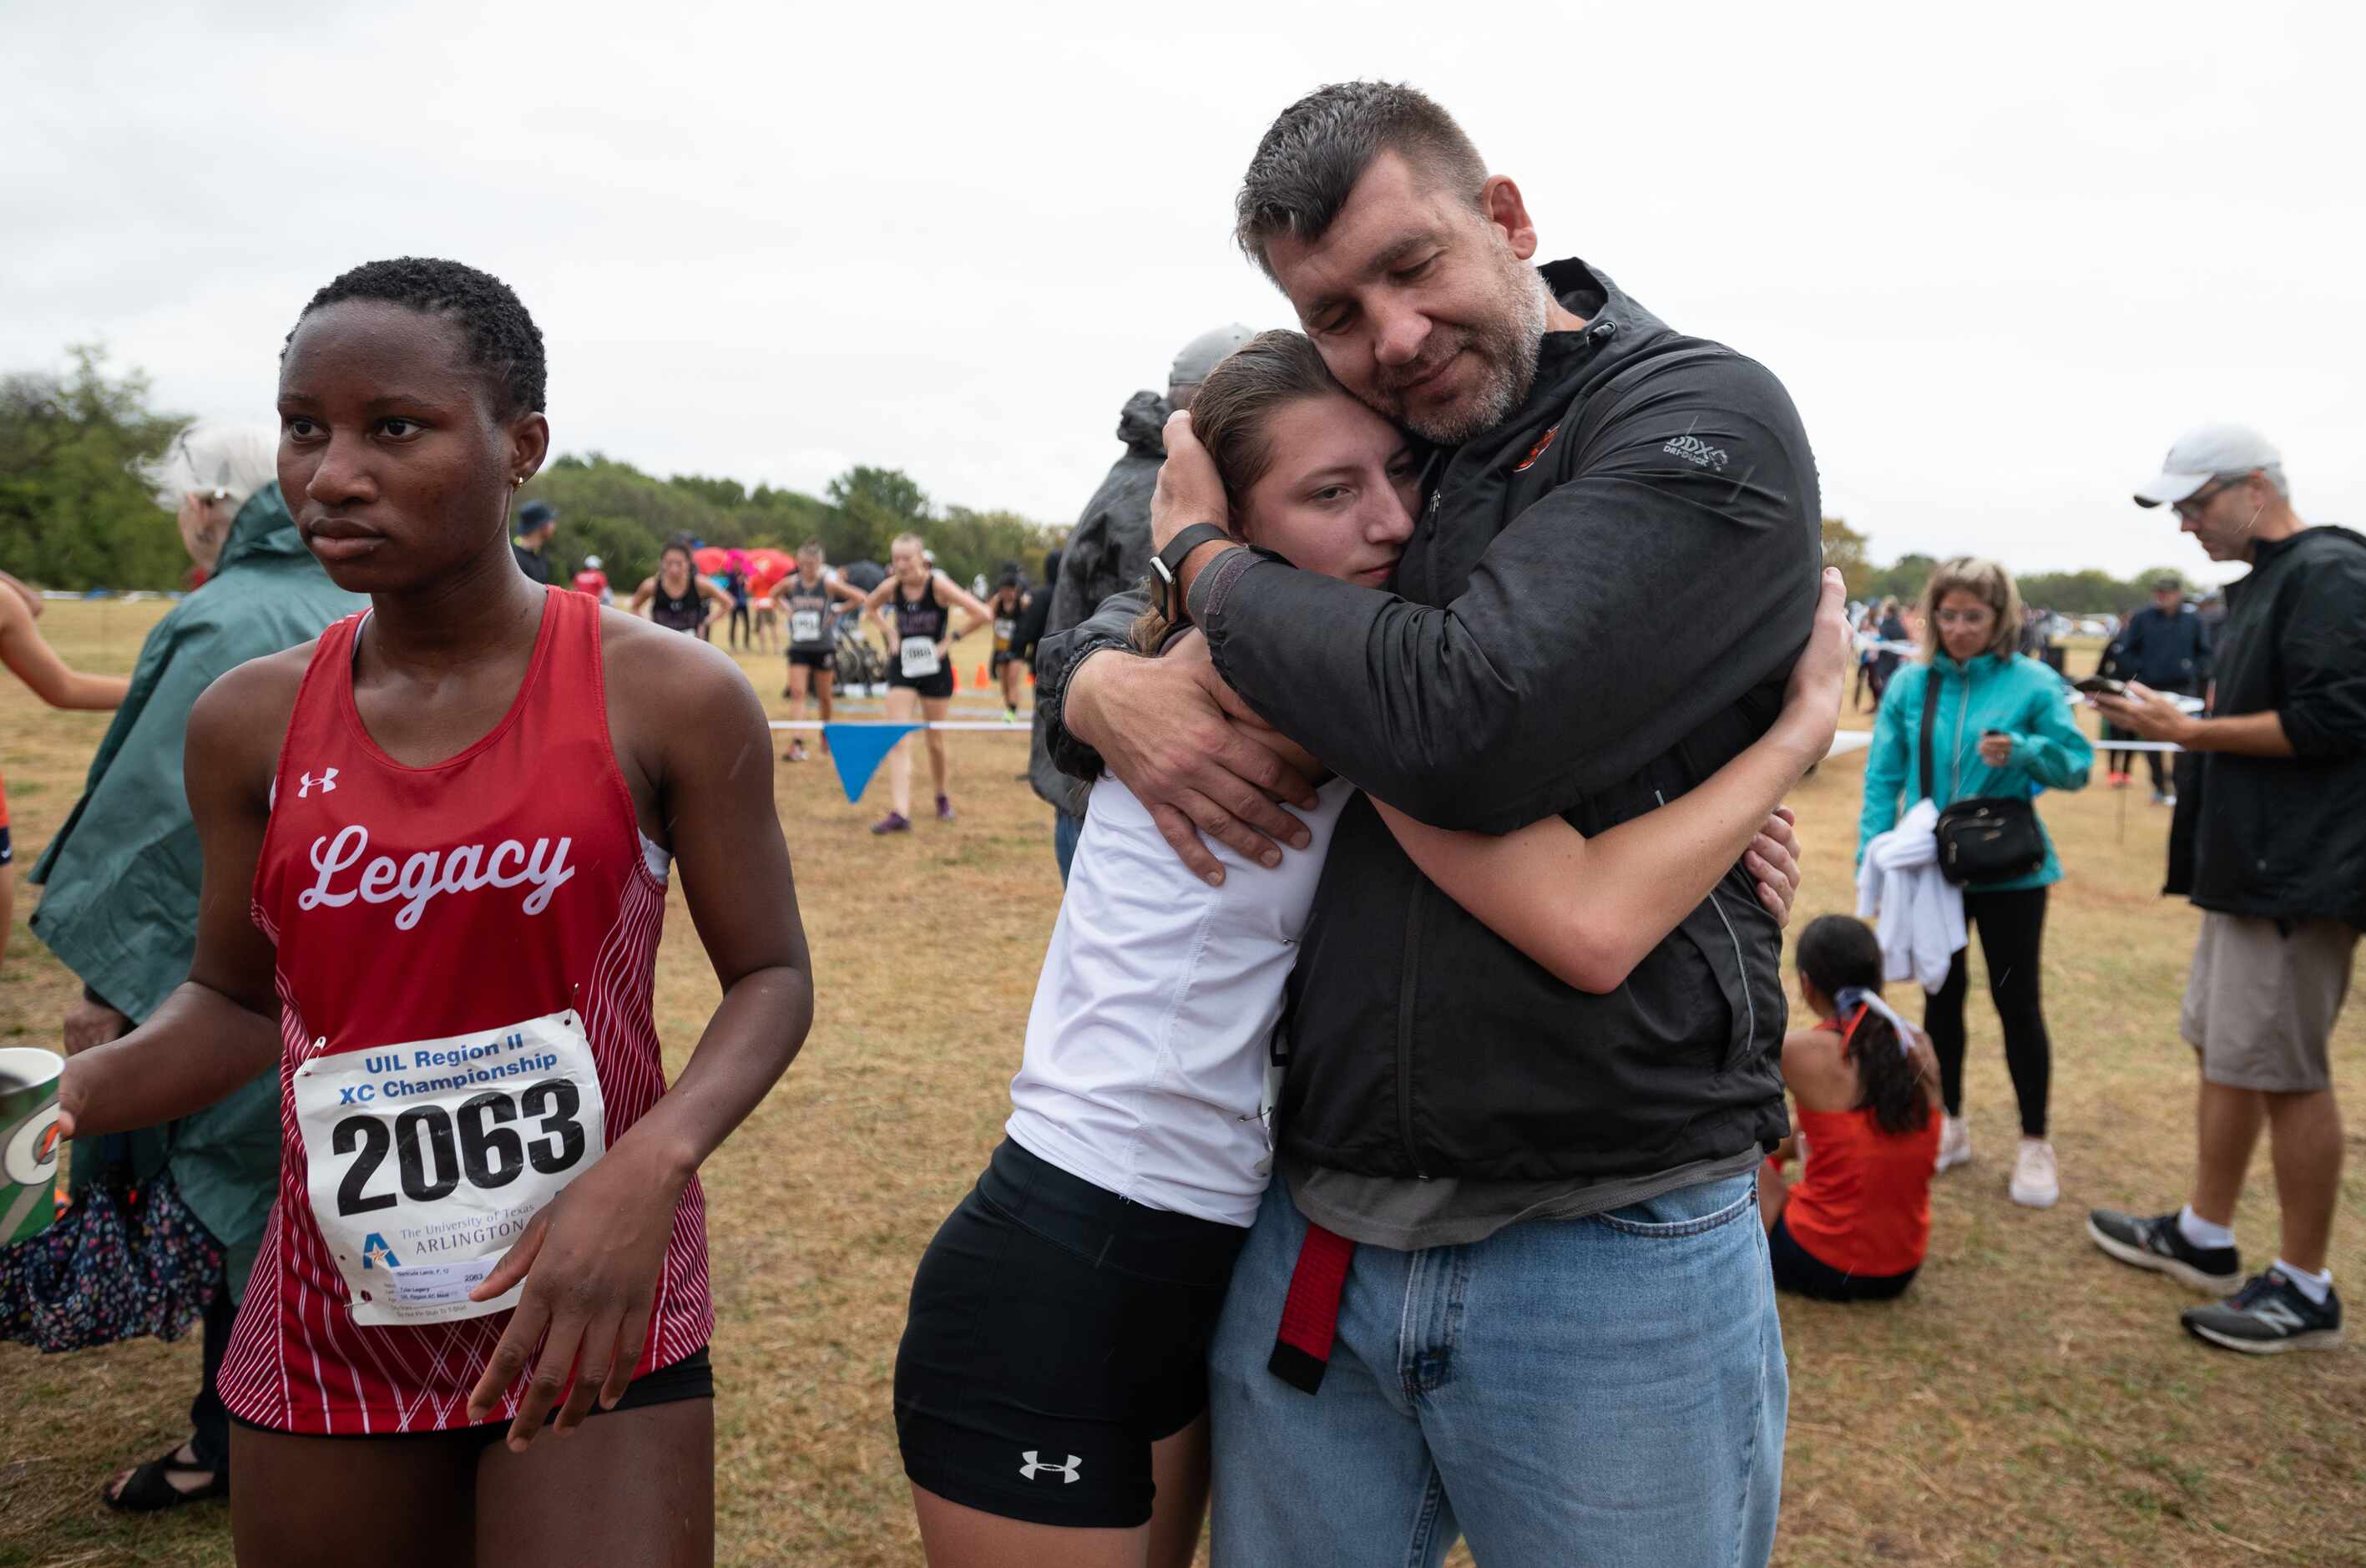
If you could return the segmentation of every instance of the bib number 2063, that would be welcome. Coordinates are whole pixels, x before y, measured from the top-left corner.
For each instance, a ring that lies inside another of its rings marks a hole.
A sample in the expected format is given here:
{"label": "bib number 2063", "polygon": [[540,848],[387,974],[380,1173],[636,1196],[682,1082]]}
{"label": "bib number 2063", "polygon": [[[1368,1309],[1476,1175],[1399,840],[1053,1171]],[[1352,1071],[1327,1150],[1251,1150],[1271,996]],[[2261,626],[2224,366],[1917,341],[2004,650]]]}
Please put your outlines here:
{"label": "bib number 2063", "polygon": [[515,1304],[521,1287],[482,1303],[468,1298],[539,1212],[605,1152],[604,1106],[598,1073],[581,1021],[572,1010],[462,1036],[321,1052],[298,1066],[292,1082],[312,1216],[347,1288],[350,1314],[359,1325],[418,1324],[481,1316]]}
{"label": "bib number 2063", "polygon": [[[336,1156],[355,1156],[336,1186],[336,1212],[344,1218],[394,1208],[403,1201],[426,1204],[453,1195],[463,1181],[480,1191],[494,1192],[513,1183],[528,1170],[561,1178],[581,1163],[587,1144],[580,1115],[582,1098],[573,1083],[564,1078],[537,1082],[516,1096],[492,1089],[470,1097],[451,1112],[434,1103],[401,1111],[390,1124],[375,1115],[353,1115],[334,1124],[331,1150]],[[372,1186],[393,1154],[395,1179],[381,1191]]]}

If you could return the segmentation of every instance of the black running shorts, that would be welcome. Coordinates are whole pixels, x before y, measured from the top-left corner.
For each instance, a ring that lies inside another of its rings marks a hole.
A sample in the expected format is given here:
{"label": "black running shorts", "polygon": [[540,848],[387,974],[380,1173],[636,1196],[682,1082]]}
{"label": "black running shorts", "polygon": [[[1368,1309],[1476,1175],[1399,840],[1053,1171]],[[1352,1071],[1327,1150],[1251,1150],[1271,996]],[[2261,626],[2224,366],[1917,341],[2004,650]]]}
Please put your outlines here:
{"label": "black running shorts", "polygon": [[1188,1427],[1207,1406],[1205,1357],[1245,1229],[1138,1205],[1059,1169],[1006,1139],[969,1194],[945,1221],[919,1263],[895,1373],[895,1410],[905,1472],[917,1485],[950,1501],[1003,1517],[1071,1528],[1136,1528],[1152,1516],[1152,1444]]}
{"label": "black running shorts", "polygon": [[1910,1269],[1899,1274],[1884,1276],[1856,1275],[1836,1268],[1813,1256],[1790,1232],[1781,1217],[1767,1235],[1774,1282],[1778,1290],[1819,1300],[1840,1302],[1893,1299],[1902,1293],[1913,1280],[1919,1269]]}
{"label": "black running shorts", "polygon": [[[613,1409],[603,1408],[595,1399],[586,1414],[587,1420],[648,1406],[714,1397],[714,1380],[708,1348],[703,1346],[690,1355],[664,1368],[654,1369],[633,1381]],[[344,1433],[321,1435],[328,1441],[422,1441],[443,1438],[481,1451],[505,1439],[514,1422],[507,1418],[472,1426],[372,1434]],[[254,1430],[279,1433],[279,1429],[243,1420],[233,1413],[229,1420]],[[545,1419],[546,1425],[557,1420],[559,1407],[555,1405]]]}
{"label": "black running shorts", "polygon": [[834,650],[804,651],[792,649],[787,656],[789,665],[825,671],[832,671],[834,668]]}
{"label": "black running shorts", "polygon": [[954,675],[949,664],[930,676],[913,678],[891,671],[886,682],[889,686],[913,690],[925,699],[949,699],[954,695]]}

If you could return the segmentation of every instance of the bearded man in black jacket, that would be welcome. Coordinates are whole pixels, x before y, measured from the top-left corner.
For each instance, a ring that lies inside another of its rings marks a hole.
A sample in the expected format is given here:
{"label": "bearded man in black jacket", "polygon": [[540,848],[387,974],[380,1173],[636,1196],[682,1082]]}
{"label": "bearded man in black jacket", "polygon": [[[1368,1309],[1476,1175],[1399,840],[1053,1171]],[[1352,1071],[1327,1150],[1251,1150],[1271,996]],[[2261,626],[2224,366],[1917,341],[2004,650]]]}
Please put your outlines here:
{"label": "bearded man in black jacket", "polygon": [[[1787,1387],[1753,1185],[1757,1160],[1782,1135],[1780,930],[1741,866],[1610,994],[1567,988],[1427,884],[1361,798],[1340,818],[1291,985],[1275,1181],[1237,1269],[1211,1365],[1218,1558],[1234,1562],[1437,1562],[1460,1530],[1485,1562],[1765,1562],[1774,1538]],[[1303,832],[1278,802],[1313,797],[1256,739],[1270,725],[1376,795],[1435,825],[1502,833],[1555,813],[1592,834],[1651,809],[1704,780],[1767,728],[1816,611],[1821,515],[1812,454],[1788,395],[1767,369],[1721,345],[1675,333],[1583,261],[1532,266],[1538,238],[1517,186],[1489,170],[1448,115],[1412,88],[1358,82],[1320,89],[1282,113],[1257,149],[1238,201],[1238,232],[1346,388],[1433,446],[1425,507],[1389,592],[1304,573],[1224,537],[1225,493],[1184,419],[1171,421],[1152,521],[1171,607],[1204,630],[1204,651],[1145,660],[1121,651],[1131,599],[1044,646],[1038,698],[1053,761],[1080,778],[1109,767],[1158,816],[1176,852],[1205,876],[1223,874],[1200,832],[1269,865]]]}

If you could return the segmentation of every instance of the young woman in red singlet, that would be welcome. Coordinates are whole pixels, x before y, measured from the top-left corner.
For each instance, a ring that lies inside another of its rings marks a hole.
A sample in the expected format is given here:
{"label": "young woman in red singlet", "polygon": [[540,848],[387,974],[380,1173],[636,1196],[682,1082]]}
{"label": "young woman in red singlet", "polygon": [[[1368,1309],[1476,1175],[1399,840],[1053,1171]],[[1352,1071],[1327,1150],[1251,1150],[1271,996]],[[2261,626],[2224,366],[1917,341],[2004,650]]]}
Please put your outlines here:
{"label": "young woman in red singlet", "polygon": [[[279,479],[303,536],[335,580],[373,604],[313,643],[237,668],[192,710],[187,779],[206,865],[202,919],[189,980],[137,1032],[73,1059],[62,1088],[64,1131],[82,1135],[181,1117],[279,1059],[283,1084],[282,1186],[220,1381],[233,1419],[233,1531],[242,1564],[695,1563],[712,1559],[711,1313],[698,1167],[785,1070],[811,1021],[809,967],[770,778],[769,730],[752,689],[723,653],[523,576],[508,547],[508,499],[547,453],[540,334],[507,287],[457,263],[403,260],[357,267],[313,297],[282,354]],[[674,867],[725,994],[677,1084],[668,1089],[650,1003],[667,880]]]}
{"label": "young woman in red singlet", "polygon": [[[1860,920],[1833,914],[1811,921],[1797,943],[1797,983],[1803,1003],[1820,1023],[1787,1034],[1783,1046],[1784,1077],[1796,1104],[1797,1134],[1762,1168],[1759,1196],[1776,1288],[1820,1299],[1845,1301],[1895,1298],[1910,1284],[1926,1253],[1930,1225],[1929,1189],[1940,1134],[1938,1063],[1930,1043],[1881,1000],[1882,956],[1876,934]],[[1779,1165],[1794,1144],[1805,1144],[1804,1175],[1786,1187]]]}

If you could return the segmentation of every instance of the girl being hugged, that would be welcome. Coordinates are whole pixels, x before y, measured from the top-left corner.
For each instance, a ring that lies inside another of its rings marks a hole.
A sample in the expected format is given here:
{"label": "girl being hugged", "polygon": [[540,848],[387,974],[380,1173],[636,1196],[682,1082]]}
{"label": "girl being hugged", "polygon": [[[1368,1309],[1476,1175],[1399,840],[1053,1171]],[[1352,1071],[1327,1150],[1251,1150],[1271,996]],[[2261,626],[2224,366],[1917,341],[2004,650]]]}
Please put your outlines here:
{"label": "girl being hugged", "polygon": [[[786,1069],[811,1022],[809,964],[772,795],[765,715],[744,678],[720,651],[524,577],[508,547],[509,500],[548,452],[541,334],[506,285],[460,264],[407,258],[356,267],[312,297],[282,351],[278,479],[304,541],[335,581],[372,603],[312,642],[232,669],[192,709],[186,776],[205,865],[200,920],[189,978],[134,1032],[73,1058],[62,1081],[62,1133],[83,1136],[186,1116],[277,1059],[282,1081],[281,1186],[220,1379],[233,1429],[233,1531],[242,1564],[706,1562],[713,1551],[711,1311],[698,1167]],[[724,994],[680,1080],[669,1089],[651,1012],[653,969],[672,865]]]}
{"label": "girl being hugged", "polygon": [[[956,633],[951,623],[951,611],[958,606],[969,618],[963,632],[993,618],[986,604],[930,565],[922,538],[907,532],[891,542],[891,571],[864,599],[865,612],[881,624],[887,644],[889,674],[886,717],[892,722],[908,722],[916,713],[931,725],[947,717],[955,680],[949,649]],[[879,834],[907,830],[911,824],[911,754],[908,736],[889,753],[892,810],[871,829]],[[954,816],[948,794],[948,762],[942,732],[932,728],[923,731],[934,784],[937,819],[950,823]],[[891,604],[893,615],[883,615],[882,607]]]}
{"label": "girl being hugged", "polygon": [[1940,1134],[1938,1066],[1928,1041],[1881,999],[1883,960],[1878,939],[1861,920],[1833,914],[1811,921],[1797,942],[1797,983],[1803,1005],[1821,1021],[1786,1035],[1783,1048],[1783,1075],[1797,1109],[1796,1126],[1808,1149],[1804,1176],[1787,1188],[1780,1169],[1797,1138],[1789,1141],[1762,1169],[1758,1194],[1776,1288],[1824,1300],[1892,1299],[1910,1285],[1926,1253],[1930,1224],[1929,1190]]}
{"label": "girl being hugged", "polygon": [[[1272,1171],[1268,1055],[1335,826],[1361,802],[1348,781],[1329,776],[1304,818],[1312,842],[1269,871],[1218,848],[1230,874],[1211,885],[1173,855],[1150,811],[1113,775],[1098,782],[1033,1001],[1004,1140],[920,1260],[895,1375],[896,1420],[925,1552],[933,1568],[1188,1568],[1210,1486],[1207,1351],[1235,1260]],[[1783,712],[1762,739],[1679,799],[1588,839],[1558,816],[1502,837],[1439,830],[1372,803],[1424,874],[1509,942],[1573,987],[1609,992],[1741,862],[1779,919],[1797,888],[1789,822],[1776,804],[1831,742],[1848,642],[1839,573],[1827,571],[1814,636],[1797,661]],[[1219,469],[1242,537],[1308,571],[1377,584],[1387,581],[1420,513],[1419,463],[1411,439],[1340,388],[1306,336],[1268,331],[1208,374],[1189,417]],[[1152,613],[1135,626],[1138,646],[1173,657],[1206,657],[1197,633]],[[1312,777],[1324,771],[1292,741],[1267,732]]]}

